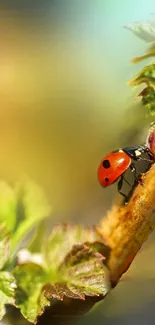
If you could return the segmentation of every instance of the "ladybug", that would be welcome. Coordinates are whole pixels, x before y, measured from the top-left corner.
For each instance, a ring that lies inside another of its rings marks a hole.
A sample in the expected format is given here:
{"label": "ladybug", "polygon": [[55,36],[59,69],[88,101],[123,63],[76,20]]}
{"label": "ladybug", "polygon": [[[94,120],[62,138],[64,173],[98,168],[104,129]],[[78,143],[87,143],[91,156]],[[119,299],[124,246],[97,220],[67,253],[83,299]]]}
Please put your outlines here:
{"label": "ladybug", "polygon": [[[114,183],[120,178],[119,182],[118,183],[118,192],[125,197],[126,201],[129,198],[122,192],[121,191],[124,180],[128,185],[132,185],[124,178],[124,174],[130,167],[130,170],[134,173],[134,177],[135,179],[134,186],[137,182],[141,182],[140,181],[137,177],[136,173],[136,169],[135,162],[139,160],[145,160],[149,162],[153,163],[154,157],[153,159],[153,155],[150,150],[146,145],[142,146],[138,146],[128,147],[121,149],[120,149],[113,151],[106,156],[105,157],[102,161],[98,169],[98,180],[100,184],[102,187],[106,187]],[[145,159],[142,155],[142,154],[147,153],[149,157],[149,159]]]}

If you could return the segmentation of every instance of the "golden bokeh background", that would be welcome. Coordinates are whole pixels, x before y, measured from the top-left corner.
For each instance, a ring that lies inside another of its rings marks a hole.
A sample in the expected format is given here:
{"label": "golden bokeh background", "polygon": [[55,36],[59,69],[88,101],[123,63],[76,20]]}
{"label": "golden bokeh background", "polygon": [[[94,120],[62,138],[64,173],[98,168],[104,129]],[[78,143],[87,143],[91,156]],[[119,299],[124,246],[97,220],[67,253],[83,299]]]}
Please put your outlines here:
{"label": "golden bokeh background", "polygon": [[[0,117],[0,146],[1,150],[0,169],[0,177],[10,181],[14,181],[21,178],[24,173],[30,177],[45,189],[58,219],[67,221],[71,219],[81,220],[87,223],[96,223],[107,208],[107,204],[111,204],[113,194],[116,190],[113,186],[105,191],[99,187],[96,175],[98,164],[107,151],[124,145],[133,144],[140,125],[139,118],[135,108],[132,112],[128,109],[132,102],[132,90],[125,85],[137,68],[131,66],[130,60],[136,53],[137,43],[141,51],[145,45],[137,39],[122,27],[124,19],[113,26],[110,17],[108,21],[109,6],[107,1],[89,1],[84,4],[68,1],[64,2],[60,1],[56,2],[52,1],[50,6],[45,3],[45,9],[28,5],[28,10],[16,4],[17,10],[2,8],[0,12],[0,38],[1,42],[0,61],[0,102],[1,106]],[[126,141],[122,140],[126,133]],[[144,111],[141,116],[144,120]],[[148,120],[142,123],[148,124]]]}
{"label": "golden bokeh background", "polygon": [[[150,122],[145,115],[145,110],[136,103],[135,92],[125,84],[144,64],[131,65],[131,59],[135,56],[143,54],[146,49],[146,44],[121,26],[136,20],[149,19],[149,14],[154,12],[155,6],[153,1],[149,0],[145,4],[140,1],[126,0],[90,0],[86,1],[76,0],[56,1],[28,1],[24,2],[18,1],[0,3],[0,134],[0,178],[12,183],[26,175],[43,187],[53,208],[52,222],[77,222],[85,224],[96,224],[111,205],[116,194],[116,184],[104,190],[98,185],[96,172],[100,161],[105,154],[115,148],[136,144],[145,141],[146,130]],[[120,284],[108,298],[106,302],[96,307],[89,316],[79,321],[81,325],[86,321],[90,324],[107,324],[132,324],[145,324],[140,306],[148,304],[148,295],[152,300],[151,292],[155,292],[155,268],[152,236],[148,244],[149,255],[146,247],[135,261],[131,269],[131,278],[126,276],[126,280]],[[131,320],[128,314],[137,312],[136,317]],[[139,308],[134,306],[140,301]]]}

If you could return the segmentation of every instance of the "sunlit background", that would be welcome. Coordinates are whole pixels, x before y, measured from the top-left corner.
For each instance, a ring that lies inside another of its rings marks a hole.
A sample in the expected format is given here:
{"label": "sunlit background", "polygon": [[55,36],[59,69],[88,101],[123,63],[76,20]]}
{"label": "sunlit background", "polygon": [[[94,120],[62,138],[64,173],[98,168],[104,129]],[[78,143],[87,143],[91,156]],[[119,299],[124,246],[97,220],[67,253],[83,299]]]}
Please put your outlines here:
{"label": "sunlit background", "polygon": [[[150,14],[155,12],[155,4],[153,0],[142,1],[138,0],[81,0],[17,1],[1,1],[0,6],[0,178],[12,183],[26,175],[43,187],[53,207],[52,222],[76,222],[88,224],[96,224],[111,205],[116,194],[116,185],[110,187],[105,190],[100,187],[97,181],[96,171],[103,156],[108,152],[118,147],[142,143],[145,141],[145,132],[150,122],[145,116],[145,110],[136,105],[135,92],[126,84],[144,64],[132,65],[131,60],[134,56],[143,55],[147,47],[145,43],[123,27],[133,21],[150,19]],[[126,277],[105,301],[95,307],[89,315],[79,321],[79,325],[86,324],[119,324],[154,324],[155,318],[154,307],[155,289],[155,269],[153,235],[142,252],[136,259]]]}

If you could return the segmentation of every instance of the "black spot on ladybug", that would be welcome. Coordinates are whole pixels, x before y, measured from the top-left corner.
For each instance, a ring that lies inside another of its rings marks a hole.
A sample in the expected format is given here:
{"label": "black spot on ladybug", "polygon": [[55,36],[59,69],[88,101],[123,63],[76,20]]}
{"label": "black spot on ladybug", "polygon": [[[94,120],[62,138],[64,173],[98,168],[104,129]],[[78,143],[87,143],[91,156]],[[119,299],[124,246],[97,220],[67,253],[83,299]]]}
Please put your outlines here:
{"label": "black spot on ladybug", "polygon": [[107,159],[103,161],[102,166],[107,169],[110,168],[110,163],[108,159]]}
{"label": "black spot on ladybug", "polygon": [[109,182],[109,178],[105,178],[105,181],[108,182]]}

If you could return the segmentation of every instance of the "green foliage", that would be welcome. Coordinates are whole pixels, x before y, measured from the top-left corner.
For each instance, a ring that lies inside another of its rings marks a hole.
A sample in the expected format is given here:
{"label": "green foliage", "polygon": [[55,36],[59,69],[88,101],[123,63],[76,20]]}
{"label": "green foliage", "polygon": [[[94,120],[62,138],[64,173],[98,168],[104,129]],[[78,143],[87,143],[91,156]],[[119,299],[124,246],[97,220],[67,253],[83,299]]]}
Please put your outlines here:
{"label": "green foliage", "polygon": [[3,225],[0,228],[0,320],[2,319],[5,313],[5,306],[6,304],[10,304],[15,305],[15,292],[16,284],[14,276],[9,272],[7,271],[3,271],[3,269],[10,256],[10,239],[8,233]]}
{"label": "green foliage", "polygon": [[44,194],[40,188],[35,184],[29,181],[28,181],[21,185],[20,184],[15,188],[16,198],[17,196],[16,215],[16,222],[15,226],[13,230],[12,243],[13,250],[16,246],[18,244],[23,240],[24,236],[28,234],[29,231],[38,225],[41,221],[42,220],[49,216],[51,212],[51,208],[49,204],[48,204]]}
{"label": "green foliage", "polygon": [[[20,309],[22,315],[29,321],[33,323],[37,323],[37,318],[43,313],[46,307],[51,305],[53,300],[62,300],[65,296],[74,299],[83,299],[87,296],[105,296],[110,289],[110,282],[108,276],[108,271],[105,264],[110,253],[109,247],[105,246],[95,227],[85,228],[78,225],[73,226],[69,225],[58,225],[53,228],[48,238],[45,232],[46,227],[44,227],[45,218],[50,215],[51,209],[43,193],[39,187],[33,183],[27,180],[21,184],[18,184],[13,188],[3,182],[0,183],[0,320],[5,315],[5,305],[13,305]],[[32,237],[29,232],[35,229]],[[19,248],[26,245],[24,250]],[[25,239],[28,239],[25,245]]]}
{"label": "green foliage", "polygon": [[2,226],[1,224],[0,229],[0,270],[4,267],[5,263],[7,263],[8,260],[10,255],[10,238],[9,234],[3,224]]}
{"label": "green foliage", "polygon": [[130,81],[129,82],[128,84],[134,86],[138,86],[144,83],[148,87],[146,87],[142,90],[138,96],[142,98],[141,100],[143,105],[147,110],[147,114],[148,116],[151,115],[151,116],[155,115],[155,65],[153,62],[153,64],[146,66]]}
{"label": "green foliage", "polygon": [[[13,273],[17,273],[12,269],[16,262],[15,250],[27,236],[30,230],[37,226],[41,220],[49,216],[51,210],[49,205],[46,200],[44,194],[40,188],[32,182],[26,180],[23,184],[18,184],[13,188],[4,182],[0,182],[0,271],[0,318],[1,320],[5,313],[5,305],[9,304],[14,305],[18,303],[16,301],[18,297],[17,292],[19,291],[18,286],[16,290],[16,280]],[[34,283],[33,275],[30,269],[30,273],[25,274],[25,279],[30,279],[31,275]],[[34,298],[29,291],[30,297]],[[20,279],[17,277],[18,281]]]}
{"label": "green foliage", "polygon": [[[63,262],[60,266],[59,271],[63,276],[67,287],[72,293],[72,297],[83,299],[87,296],[94,296],[105,295],[108,291],[110,287],[109,282],[107,275],[107,269],[103,263],[104,257],[100,253],[96,252],[91,248],[89,248],[85,243],[80,245],[75,245],[65,258]],[[68,296],[68,292],[64,294]]]}
{"label": "green foliage", "polygon": [[[85,299],[85,296],[105,296],[110,289],[110,285],[108,277],[108,272],[106,267],[103,263],[104,258],[101,254],[94,251],[83,244],[74,246],[66,257],[61,265],[57,265],[57,269],[53,270],[52,268],[47,270],[40,266],[32,263],[23,264],[16,267],[13,273],[17,281],[16,300],[17,307],[19,307],[23,316],[31,322],[36,323],[37,317],[43,313],[45,307],[50,305],[53,299],[63,300],[64,296],[74,299]],[[58,250],[62,251],[62,245]],[[54,259],[51,264],[54,264]]]}
{"label": "green foliage", "polygon": [[14,276],[9,272],[3,271],[1,272],[0,273],[0,320],[2,319],[5,314],[5,305],[11,304],[9,305],[15,305],[15,292],[16,284]]}
{"label": "green foliage", "polygon": [[69,297],[75,299],[85,299],[85,296],[97,296],[104,295],[110,290],[109,280],[107,276],[107,270],[103,263],[103,257],[100,253],[95,253],[92,249],[88,248],[84,243],[80,245],[76,245],[72,248],[71,252],[67,255],[64,261],[58,270],[58,274],[60,274],[60,282],[49,283],[45,285],[43,289],[45,297],[49,299],[54,299],[63,300],[64,296]]}
{"label": "green foliage", "polygon": [[145,66],[135,77],[133,77],[135,78],[128,83],[134,86],[141,85],[139,84],[146,83],[149,87],[154,86],[155,86],[155,65],[153,62],[153,64]]}
{"label": "green foliage", "polygon": [[16,299],[16,304],[18,308],[20,308],[21,312],[25,318],[29,320],[31,322],[36,322],[37,316],[41,314],[44,310],[44,306],[49,304],[48,300],[46,298],[41,300],[41,298],[42,288],[46,281],[45,278],[46,275],[42,267],[38,265],[31,263],[27,264],[25,264],[17,266],[13,272],[17,282]]}
{"label": "green foliage", "polygon": [[[141,97],[141,101],[143,106],[146,108],[147,112],[147,116],[154,116],[155,114],[155,64],[154,61],[151,65],[147,65],[143,68],[141,70],[132,80],[128,82],[129,85],[134,86],[138,86],[142,84],[146,84],[146,86],[138,96]],[[140,23],[133,23],[126,26],[125,27],[130,30],[136,35],[140,38],[148,42],[149,42],[149,48],[147,52],[143,55],[138,57],[135,57],[132,61],[133,63],[137,63],[142,61],[148,58],[154,57],[155,55],[155,46],[154,42],[155,38],[155,32],[154,23],[150,21],[147,25],[143,23],[139,22]]]}
{"label": "green foliage", "polygon": [[11,252],[18,245],[20,244],[23,239],[27,236],[28,232],[36,227],[40,222],[42,220],[49,216],[51,212],[51,208],[48,203],[43,192],[37,185],[27,180],[23,184],[18,184],[13,188],[12,188],[4,182],[0,182],[0,224],[4,224],[10,233],[11,241]]}
{"label": "green foliage", "polygon": [[[101,241],[101,238],[94,227],[84,228],[79,225],[72,226],[70,225],[58,225],[52,230],[51,234],[48,239],[43,246],[43,250],[42,250],[45,262],[45,264],[48,268],[57,269],[58,265],[60,265],[63,261],[65,257],[75,244],[80,244],[86,242],[90,243],[89,244],[93,243],[95,250],[95,245],[96,243]],[[101,253],[105,256],[108,256],[109,252],[109,248],[102,244],[102,251]],[[61,251],[60,247],[64,247]]]}
{"label": "green foliage", "polygon": [[153,62],[153,64],[145,66],[132,80],[128,82],[128,84],[134,86],[138,86],[144,83],[144,84],[148,85],[140,92],[141,93],[137,96],[143,98],[141,99],[143,106],[147,109],[147,113],[148,117],[150,114],[151,116],[155,115],[155,65]]}
{"label": "green foliage", "polygon": [[14,229],[16,221],[16,214],[17,198],[14,189],[6,183],[2,181],[0,183],[0,222],[1,224],[5,224],[7,229],[11,232]]}
{"label": "green foliage", "polygon": [[153,115],[151,116],[155,115],[155,89],[152,87],[147,87],[142,90],[142,92],[138,95],[142,97],[142,103],[145,107],[147,110],[147,114],[149,115]]}
{"label": "green foliage", "polygon": [[[63,225],[61,226],[56,226],[49,237],[46,241],[46,245],[42,243],[43,248],[42,255],[42,265],[27,262],[16,267],[13,273],[17,282],[17,289],[16,293],[17,305],[20,309],[22,314],[31,322],[37,322],[37,317],[43,313],[45,306],[49,306],[53,299],[63,300],[64,296],[74,299],[85,299],[85,296],[104,296],[110,290],[110,283],[108,277],[108,271],[103,262],[107,258],[97,251],[97,247],[103,252],[109,254],[109,250],[103,243],[95,242],[100,238],[94,228],[84,229],[79,226],[73,226]],[[85,239],[90,241],[90,248],[88,243],[82,243]]]}

